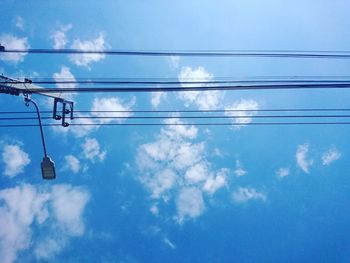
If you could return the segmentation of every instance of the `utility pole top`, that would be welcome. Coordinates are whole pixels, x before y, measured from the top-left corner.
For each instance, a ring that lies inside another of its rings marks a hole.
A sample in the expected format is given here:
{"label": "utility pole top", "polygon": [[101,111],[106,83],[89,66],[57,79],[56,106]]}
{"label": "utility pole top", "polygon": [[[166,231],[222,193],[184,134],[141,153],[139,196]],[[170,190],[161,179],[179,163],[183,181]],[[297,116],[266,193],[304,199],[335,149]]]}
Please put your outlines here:
{"label": "utility pole top", "polygon": [[[62,120],[62,127],[67,127],[70,125],[66,121],[67,114],[71,120],[74,118],[73,115],[74,102],[70,101],[64,99],[62,93],[49,93],[45,92],[45,88],[33,85],[31,80],[26,78],[24,80],[20,80],[12,78],[2,75],[0,75],[0,94],[2,93],[19,96],[21,94],[25,95],[24,96],[32,94],[31,90],[36,90],[35,93],[36,94],[49,97],[54,99],[53,112],[53,119],[58,120]],[[62,113],[58,115],[58,104],[60,103],[62,107]]]}

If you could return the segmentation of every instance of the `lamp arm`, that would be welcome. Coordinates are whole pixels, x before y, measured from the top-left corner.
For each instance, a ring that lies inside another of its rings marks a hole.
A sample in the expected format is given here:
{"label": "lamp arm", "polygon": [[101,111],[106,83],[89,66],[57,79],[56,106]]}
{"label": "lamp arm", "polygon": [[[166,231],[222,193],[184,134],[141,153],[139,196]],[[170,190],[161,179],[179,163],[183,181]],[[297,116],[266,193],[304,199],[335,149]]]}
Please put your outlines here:
{"label": "lamp arm", "polygon": [[37,114],[40,130],[42,143],[44,152],[44,156],[47,157],[47,154],[45,140],[43,130],[41,119],[40,111],[38,107],[37,103],[28,96],[24,96],[26,97],[24,98],[26,106],[29,106],[29,102],[30,102],[35,106]]}

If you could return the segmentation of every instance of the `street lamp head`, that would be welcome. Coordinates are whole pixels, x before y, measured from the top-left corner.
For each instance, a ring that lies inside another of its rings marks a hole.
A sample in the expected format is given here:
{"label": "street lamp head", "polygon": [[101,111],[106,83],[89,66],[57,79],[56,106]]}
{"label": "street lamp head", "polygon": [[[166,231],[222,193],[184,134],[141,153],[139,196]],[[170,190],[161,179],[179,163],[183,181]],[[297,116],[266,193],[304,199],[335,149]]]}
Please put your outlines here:
{"label": "street lamp head", "polygon": [[46,156],[45,158],[44,156],[42,163],[41,161],[41,165],[42,175],[43,179],[55,179],[56,177],[55,170],[55,166],[54,162],[49,158],[51,157]]}

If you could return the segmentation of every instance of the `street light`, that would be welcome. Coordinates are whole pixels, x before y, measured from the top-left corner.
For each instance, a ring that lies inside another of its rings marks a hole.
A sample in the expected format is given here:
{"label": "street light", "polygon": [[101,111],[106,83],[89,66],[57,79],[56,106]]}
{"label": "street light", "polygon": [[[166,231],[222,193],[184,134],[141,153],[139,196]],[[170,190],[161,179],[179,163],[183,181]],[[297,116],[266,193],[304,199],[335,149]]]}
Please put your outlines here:
{"label": "street light", "polygon": [[44,153],[44,156],[42,161],[41,164],[42,177],[47,180],[56,178],[55,168],[55,164],[47,154],[44,136],[41,120],[40,112],[36,102],[31,99],[29,94],[24,94],[25,105],[28,106],[30,102],[35,106],[38,118],[41,136]]}

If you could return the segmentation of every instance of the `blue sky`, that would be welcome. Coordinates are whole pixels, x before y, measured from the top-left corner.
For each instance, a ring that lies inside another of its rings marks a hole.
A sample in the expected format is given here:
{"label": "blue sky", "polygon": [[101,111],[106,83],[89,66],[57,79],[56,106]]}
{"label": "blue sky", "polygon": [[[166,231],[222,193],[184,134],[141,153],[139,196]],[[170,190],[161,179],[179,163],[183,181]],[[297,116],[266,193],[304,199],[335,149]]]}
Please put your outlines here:
{"label": "blue sky", "polygon": [[[56,163],[57,180],[47,182],[41,179],[40,164],[43,156],[38,128],[0,128],[0,262],[288,262],[348,262],[350,258],[350,234],[348,206],[350,198],[349,126],[245,126],[253,120],[248,118],[240,126],[206,127],[191,125],[152,127],[107,127],[100,124],[113,122],[109,120],[93,120],[95,127],[44,128],[49,155]],[[165,50],[229,50],[238,49],[325,50],[346,51],[350,42],[350,2],[345,0],[276,1],[100,1],[25,1],[1,0],[0,43],[7,48],[67,48],[90,49]],[[244,58],[146,57],[127,57],[96,55],[69,55],[1,54],[0,59],[0,73],[13,77],[42,78],[161,78],[213,80],[223,78],[235,78],[273,76],[299,77],[304,76],[350,76],[350,66],[347,60]],[[74,94],[70,96],[78,110],[248,109],[253,110],[273,108],[349,108],[350,91],[345,90],[275,90],[271,91],[235,91],[126,94]],[[34,109],[25,107],[22,97],[0,95],[1,111],[29,111]],[[51,110],[53,102],[47,98],[33,95],[41,110]],[[192,123],[188,120],[170,119],[177,124]],[[121,124],[126,120],[118,119],[113,121]]]}

